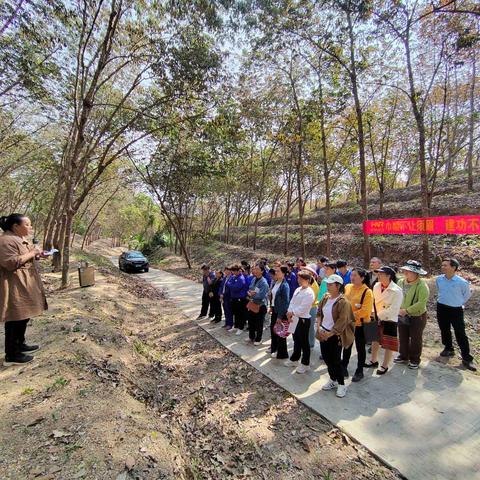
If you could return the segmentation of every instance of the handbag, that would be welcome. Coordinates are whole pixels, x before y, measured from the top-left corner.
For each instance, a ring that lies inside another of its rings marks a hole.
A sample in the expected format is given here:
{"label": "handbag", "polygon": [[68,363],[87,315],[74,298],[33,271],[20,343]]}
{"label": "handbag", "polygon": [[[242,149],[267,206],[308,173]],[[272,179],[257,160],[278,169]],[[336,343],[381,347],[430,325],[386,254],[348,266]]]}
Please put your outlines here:
{"label": "handbag", "polygon": [[287,338],[290,334],[291,333],[287,330],[289,329],[289,324],[288,320],[284,319],[276,323],[275,324],[273,328],[274,333],[278,336],[282,338]]}
{"label": "handbag", "polygon": [[247,310],[253,313],[259,313],[261,305],[257,304],[250,300],[247,304],[246,309],[247,307]]}
{"label": "handbag", "polygon": [[[377,320],[375,304],[374,303],[374,308],[375,314],[371,318],[370,322],[364,323],[362,319],[362,323],[364,332],[365,340],[366,343],[377,342],[379,341],[379,331],[378,320]],[[363,304],[364,299],[366,292],[366,290],[362,293],[361,304]]]}
{"label": "handbag", "polygon": [[397,323],[392,321],[382,321],[379,328],[380,344],[382,348],[397,352],[399,351],[399,341],[397,335]]}

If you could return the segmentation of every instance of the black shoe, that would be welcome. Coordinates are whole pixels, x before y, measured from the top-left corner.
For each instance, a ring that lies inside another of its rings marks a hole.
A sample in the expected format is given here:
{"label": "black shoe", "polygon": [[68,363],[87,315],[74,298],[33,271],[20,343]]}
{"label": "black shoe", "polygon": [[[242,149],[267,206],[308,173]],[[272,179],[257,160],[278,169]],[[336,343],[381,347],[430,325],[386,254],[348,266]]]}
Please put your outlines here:
{"label": "black shoe", "polygon": [[5,357],[4,363],[4,366],[19,365],[21,365],[29,363],[34,360],[34,357],[29,355],[19,354],[12,357]]}
{"label": "black shoe", "polygon": [[364,376],[363,372],[356,372],[352,378],[352,382],[358,382],[364,378]]}
{"label": "black shoe", "polygon": [[477,371],[477,369],[475,365],[474,366],[473,361],[470,361],[462,360],[462,363],[465,368],[471,371]]}
{"label": "black shoe", "polygon": [[378,361],[376,362],[370,362],[365,364],[364,367],[369,368],[374,368],[378,367],[379,364]]}
{"label": "black shoe", "polygon": [[452,350],[445,348],[441,353],[440,351],[440,356],[443,357],[453,357],[455,355],[454,350]]}
{"label": "black shoe", "polygon": [[397,356],[393,361],[394,363],[399,364],[406,364],[407,362],[407,360],[400,356]]}
{"label": "black shoe", "polygon": [[20,348],[20,352],[25,354],[28,353],[32,353],[37,351],[41,348],[40,347],[39,345],[32,345],[22,344]]}
{"label": "black shoe", "polygon": [[378,369],[377,369],[376,373],[379,375],[383,375],[387,373],[389,369],[388,367],[384,367],[382,366]]}
{"label": "black shoe", "polygon": [[349,374],[348,369],[346,366],[342,366],[343,373],[344,379],[349,378]]}

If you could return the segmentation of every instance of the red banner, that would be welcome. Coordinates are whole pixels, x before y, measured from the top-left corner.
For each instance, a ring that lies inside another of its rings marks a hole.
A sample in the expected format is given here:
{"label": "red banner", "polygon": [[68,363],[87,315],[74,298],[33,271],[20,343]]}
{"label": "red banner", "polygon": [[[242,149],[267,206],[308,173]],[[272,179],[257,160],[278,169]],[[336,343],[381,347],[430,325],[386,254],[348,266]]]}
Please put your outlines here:
{"label": "red banner", "polygon": [[364,232],[370,235],[397,234],[411,234],[415,235],[422,234],[463,234],[476,235],[480,234],[480,215],[469,215],[465,216],[446,216],[438,217],[416,218],[392,219],[368,220],[363,223],[363,228]]}

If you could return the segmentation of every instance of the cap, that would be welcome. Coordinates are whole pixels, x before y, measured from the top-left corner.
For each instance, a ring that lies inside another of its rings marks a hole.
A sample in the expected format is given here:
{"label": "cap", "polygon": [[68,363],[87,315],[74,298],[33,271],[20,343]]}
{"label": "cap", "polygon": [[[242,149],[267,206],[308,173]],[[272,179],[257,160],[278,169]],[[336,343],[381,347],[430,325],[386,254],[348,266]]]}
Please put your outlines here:
{"label": "cap", "polygon": [[396,271],[391,267],[387,266],[383,266],[380,268],[373,271],[376,273],[385,273],[391,275],[396,275]]}
{"label": "cap", "polygon": [[325,282],[328,284],[338,283],[343,285],[344,284],[344,280],[343,279],[340,275],[334,274],[331,275],[325,278]]}

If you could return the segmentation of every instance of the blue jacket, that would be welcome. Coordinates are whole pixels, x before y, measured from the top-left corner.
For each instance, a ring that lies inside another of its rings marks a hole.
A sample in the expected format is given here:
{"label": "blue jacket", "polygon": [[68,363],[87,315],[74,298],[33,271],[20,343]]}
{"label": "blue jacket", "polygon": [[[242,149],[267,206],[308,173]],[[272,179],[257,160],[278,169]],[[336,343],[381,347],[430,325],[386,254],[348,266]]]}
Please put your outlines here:
{"label": "blue jacket", "polygon": [[230,282],[232,278],[232,274],[228,279],[225,275],[223,278],[220,287],[219,295],[223,295],[224,301],[226,300],[230,300],[231,296],[230,286]]}
{"label": "blue jacket", "polygon": [[253,290],[258,289],[258,292],[252,297],[250,297],[250,300],[257,304],[266,306],[268,303],[269,286],[266,279],[262,275],[261,279],[253,278],[250,285],[249,290]]}
{"label": "blue jacket", "polygon": [[214,272],[212,270],[207,276],[203,276],[202,282],[203,284],[203,289],[204,293],[209,293],[211,290],[211,284],[210,286],[206,278],[209,278],[213,281],[216,277]]}
{"label": "blue jacket", "polygon": [[338,269],[336,272],[337,275],[341,276],[344,282],[344,285],[350,284],[351,282],[351,270],[347,270],[347,271],[344,276]]}
{"label": "blue jacket", "polygon": [[272,280],[271,277],[271,276],[267,269],[265,269],[262,274],[266,281],[267,281],[267,285],[270,285]]}
{"label": "blue jacket", "polygon": [[280,285],[276,293],[274,303],[274,308],[277,315],[278,319],[282,319],[286,318],[286,316],[290,300],[290,288],[285,278]]}
{"label": "blue jacket", "polygon": [[248,293],[249,287],[253,278],[254,278],[253,274],[246,274],[244,273],[242,274],[245,280],[245,285],[244,290],[243,297],[246,298]]}
{"label": "blue jacket", "polygon": [[244,276],[240,274],[241,275],[232,275],[230,281],[229,280],[230,285],[231,299],[240,299],[245,298],[246,294],[245,293],[245,280]]}
{"label": "blue jacket", "polygon": [[297,279],[296,274],[292,272],[291,272],[286,275],[285,279],[289,286],[289,289],[290,299],[292,298],[295,291],[299,286]]}

